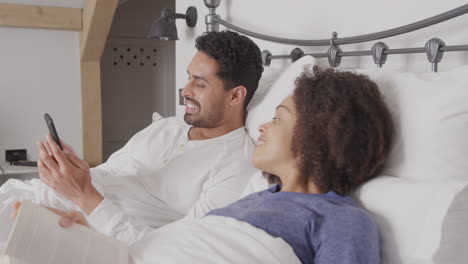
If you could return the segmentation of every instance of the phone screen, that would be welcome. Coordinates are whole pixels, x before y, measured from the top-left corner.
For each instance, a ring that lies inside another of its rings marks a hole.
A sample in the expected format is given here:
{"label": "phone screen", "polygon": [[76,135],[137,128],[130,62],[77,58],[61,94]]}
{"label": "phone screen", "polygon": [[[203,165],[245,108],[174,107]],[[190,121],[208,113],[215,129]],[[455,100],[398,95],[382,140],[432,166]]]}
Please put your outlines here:
{"label": "phone screen", "polygon": [[46,122],[49,132],[52,136],[54,140],[60,148],[62,151],[63,149],[57,132],[53,121],[49,114],[47,113],[45,113],[44,116],[44,118]]}

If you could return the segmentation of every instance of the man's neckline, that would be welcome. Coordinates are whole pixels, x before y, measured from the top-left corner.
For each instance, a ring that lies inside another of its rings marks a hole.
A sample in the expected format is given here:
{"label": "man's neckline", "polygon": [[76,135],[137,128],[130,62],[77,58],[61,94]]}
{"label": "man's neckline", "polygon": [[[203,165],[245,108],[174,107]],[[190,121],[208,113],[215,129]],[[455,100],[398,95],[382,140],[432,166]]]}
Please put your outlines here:
{"label": "man's neckline", "polygon": [[186,130],[185,135],[188,141],[191,142],[198,142],[213,141],[224,140],[229,137],[240,135],[244,135],[246,133],[245,128],[245,126],[240,127],[231,131],[220,136],[211,138],[203,139],[190,139],[189,134],[191,128],[192,130],[193,126],[188,126]]}

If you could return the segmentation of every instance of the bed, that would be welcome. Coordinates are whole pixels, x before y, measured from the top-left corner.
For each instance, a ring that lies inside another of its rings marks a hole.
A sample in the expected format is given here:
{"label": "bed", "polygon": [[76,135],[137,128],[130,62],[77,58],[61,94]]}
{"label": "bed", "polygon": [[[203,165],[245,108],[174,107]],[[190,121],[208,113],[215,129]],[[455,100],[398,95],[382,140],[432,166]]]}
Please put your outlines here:
{"label": "bed", "polygon": [[[375,41],[426,28],[468,13],[468,4],[412,24],[374,33],[353,37],[339,38],[337,33],[333,32],[330,39],[314,40],[285,39],[261,34],[234,25],[222,19],[215,11],[220,1],[205,1],[205,5],[211,10],[206,19],[207,31],[218,30],[220,25],[258,39],[288,45],[313,47],[320,46],[328,47],[327,52],[304,52],[302,48],[296,47],[288,55],[274,54],[265,49],[262,53],[265,70],[260,85],[249,106],[246,126],[254,140],[258,137],[257,126],[271,119],[271,114],[282,99],[293,91],[295,80],[304,69],[317,65],[324,67],[334,67],[340,70],[348,70],[367,75],[377,83],[392,114],[396,127],[395,143],[382,174],[357,190],[353,195],[374,217],[380,229],[382,263],[415,263],[468,263],[468,245],[465,240],[468,236],[468,144],[468,86],[466,82],[468,66],[461,66],[439,72],[439,66],[446,52],[468,52],[468,45],[447,45],[441,38],[430,38],[423,46],[392,49],[384,42],[375,42],[370,50],[358,50],[344,51],[344,45]],[[389,56],[397,54],[419,54],[427,57],[429,71],[420,73],[403,71],[396,69],[386,69],[385,64]],[[342,59],[357,56],[370,56],[377,67],[373,69],[352,69],[340,67]],[[250,182],[245,193],[261,190],[267,186],[261,175],[257,173]],[[290,59],[293,63],[284,68],[267,67],[281,59]]]}
{"label": "bed", "polygon": [[[468,66],[463,66],[444,71],[438,71],[445,52],[468,52],[468,45],[446,45],[443,40],[436,38],[429,39],[423,47],[411,47],[391,50],[385,42],[376,42],[370,50],[359,50],[343,51],[345,45],[374,41],[423,28],[468,13],[468,4],[417,23],[371,34],[340,39],[336,33],[332,33],[330,39],[320,40],[293,40],[262,35],[240,28],[221,19],[215,12],[220,0],[204,0],[205,4],[210,10],[206,20],[207,30],[218,30],[221,25],[258,39],[297,46],[327,46],[329,51],[307,53],[301,48],[293,48],[288,55],[273,54],[267,50],[262,52],[265,69],[260,85],[249,106],[246,126],[253,139],[258,137],[257,126],[269,120],[280,101],[294,90],[294,80],[306,69],[318,65],[353,71],[367,75],[378,84],[392,113],[396,128],[396,140],[382,175],[362,186],[353,195],[373,216],[379,227],[381,238],[381,255],[383,264],[468,263],[468,247],[466,241],[468,234],[468,142],[468,88],[466,84]],[[290,246],[280,239],[273,238],[261,230],[232,219],[205,222],[182,220],[167,226],[155,236],[139,242],[133,248],[139,258],[135,262],[145,262],[146,258],[182,262],[217,263],[229,262],[244,263],[299,263]],[[386,69],[385,64],[389,55],[420,53],[428,58],[430,72],[420,73]],[[374,69],[340,68],[343,57],[370,56],[378,67]],[[266,189],[268,184],[259,172],[253,176],[246,189],[245,194]],[[185,245],[171,243],[185,237],[188,232],[200,235],[194,240],[187,240]],[[293,62],[285,68],[267,67],[282,59],[289,59]],[[202,251],[193,251],[195,242]],[[8,235],[0,233],[0,237]]]}

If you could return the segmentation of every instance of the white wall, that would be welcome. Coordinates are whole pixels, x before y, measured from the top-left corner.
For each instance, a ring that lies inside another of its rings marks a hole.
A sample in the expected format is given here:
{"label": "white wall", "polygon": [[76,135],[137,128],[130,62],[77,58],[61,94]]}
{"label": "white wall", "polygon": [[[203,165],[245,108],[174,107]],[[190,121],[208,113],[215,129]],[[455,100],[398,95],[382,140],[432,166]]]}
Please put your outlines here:
{"label": "white wall", "polygon": [[[375,32],[415,22],[466,4],[466,0],[428,1],[422,0],[402,0],[386,1],[364,0],[337,1],[309,0],[281,1],[277,0],[222,0],[217,12],[224,19],[234,24],[256,32],[287,38],[310,39],[329,39],[333,31],[337,31],[340,37],[345,37]],[[176,88],[182,88],[186,82],[186,69],[192,57],[196,52],[194,45],[195,38],[206,30],[204,18],[208,11],[202,0],[195,1],[189,0],[176,0],[176,8],[178,12],[184,12],[188,6],[197,6],[199,18],[196,29],[189,29],[182,20],[178,20],[177,24],[180,39],[176,44]],[[438,37],[444,40],[447,45],[457,45],[468,44],[468,35],[466,31],[468,24],[468,14],[450,21],[425,29],[405,35],[384,40],[391,48],[418,47],[423,47],[426,41],[433,37]],[[399,68],[416,71],[430,71],[430,66],[424,53],[414,55],[397,55],[389,56],[385,67]],[[439,67],[440,72],[456,66],[468,63],[468,52],[446,53]],[[276,44],[254,39],[259,46],[261,50],[268,49],[275,55],[287,55],[295,46]],[[360,59],[350,58],[343,58],[342,67],[374,67],[371,56]],[[341,46],[344,51],[359,50],[368,50],[374,43]],[[273,60],[270,67],[282,67],[290,63],[286,60]],[[319,47],[317,48],[302,48],[307,52],[325,52],[329,47]],[[176,110],[177,116],[183,115],[184,107],[178,106]],[[328,59],[319,59],[326,67]]]}
{"label": "white wall", "polygon": [[[5,162],[5,149],[27,148],[29,160],[37,160],[36,140],[43,139],[48,132],[42,115],[47,111],[54,119],[59,135],[73,146],[81,156],[82,150],[82,128],[79,39],[78,32],[51,30],[0,27],[0,164]],[[74,7],[82,7],[84,0],[14,0],[6,1],[0,0],[0,3],[12,3]]]}

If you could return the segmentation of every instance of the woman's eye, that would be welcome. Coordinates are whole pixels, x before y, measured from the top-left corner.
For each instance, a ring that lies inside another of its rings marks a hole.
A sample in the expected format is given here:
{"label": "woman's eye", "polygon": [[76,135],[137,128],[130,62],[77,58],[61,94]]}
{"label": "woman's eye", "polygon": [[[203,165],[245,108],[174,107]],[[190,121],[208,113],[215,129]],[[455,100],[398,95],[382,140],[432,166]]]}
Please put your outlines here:
{"label": "woman's eye", "polygon": [[205,88],[205,85],[203,84],[196,83],[198,84],[196,84],[198,87]]}
{"label": "woman's eye", "polygon": [[275,117],[272,118],[273,123],[275,123],[280,120],[279,118]]}

